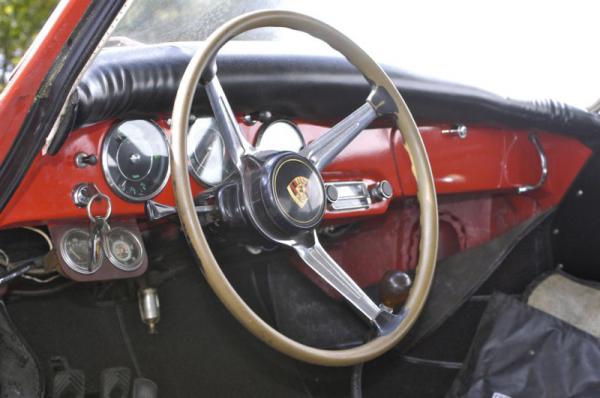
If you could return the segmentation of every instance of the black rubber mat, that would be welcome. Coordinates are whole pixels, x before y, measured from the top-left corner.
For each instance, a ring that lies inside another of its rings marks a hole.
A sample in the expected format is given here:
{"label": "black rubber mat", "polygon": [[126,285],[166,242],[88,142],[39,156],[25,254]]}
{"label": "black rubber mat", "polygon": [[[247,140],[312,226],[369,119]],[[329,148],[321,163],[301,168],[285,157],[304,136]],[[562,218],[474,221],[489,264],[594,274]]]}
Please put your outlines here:
{"label": "black rubber mat", "polygon": [[44,393],[44,384],[41,379],[40,372],[37,362],[26,342],[18,333],[6,310],[4,303],[0,301],[0,398],[27,397],[42,397]]}
{"label": "black rubber mat", "polygon": [[479,326],[466,362],[459,376],[446,398],[510,397],[514,398],[597,397],[600,391],[600,376],[597,370],[600,365],[600,343],[597,338],[582,331],[556,318],[534,308],[517,299],[501,294],[495,294],[491,299]]}

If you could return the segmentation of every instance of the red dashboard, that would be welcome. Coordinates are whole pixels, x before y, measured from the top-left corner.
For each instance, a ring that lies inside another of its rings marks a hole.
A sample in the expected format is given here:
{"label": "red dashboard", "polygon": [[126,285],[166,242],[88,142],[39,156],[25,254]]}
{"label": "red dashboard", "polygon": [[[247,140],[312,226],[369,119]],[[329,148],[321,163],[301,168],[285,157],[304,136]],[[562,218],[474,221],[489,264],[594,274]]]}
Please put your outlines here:
{"label": "red dashboard", "polygon": [[[486,242],[542,211],[557,205],[591,153],[590,149],[574,138],[546,133],[536,133],[537,148],[529,132],[482,126],[468,125],[468,135],[446,134],[453,125],[422,125],[420,129],[432,167],[438,198],[440,229],[438,258],[442,259],[457,252]],[[370,187],[383,180],[389,181],[393,190],[392,199],[371,201],[366,209],[347,211],[326,211],[325,223],[334,224],[362,221],[359,234],[351,234],[337,240],[328,248],[333,258],[362,286],[374,285],[389,268],[407,270],[416,267],[419,239],[418,206],[415,199],[416,187],[410,161],[399,132],[389,128],[373,128],[361,133],[322,173],[326,183],[344,181],[360,181]],[[111,198],[113,214],[111,223],[127,225],[130,230],[137,230],[136,220],[145,220],[145,203],[127,201],[115,193],[106,181],[102,166],[101,149],[106,136],[117,121],[108,121],[72,131],[58,156],[44,156],[39,154],[9,205],[0,215],[0,228],[30,225],[48,225],[55,240],[74,226],[82,225],[87,229],[87,216],[85,208],[77,207],[72,200],[73,188],[82,183],[91,183]],[[109,273],[89,275],[69,274],[71,278],[82,281],[130,277],[143,273],[148,264],[145,259],[143,265],[134,272],[125,272],[112,267],[101,267]],[[324,126],[303,122],[296,122],[306,142],[310,142],[329,129]],[[163,190],[152,199],[156,202],[171,206],[175,205],[172,184],[167,182]],[[250,142],[255,143],[262,127],[260,123],[249,126],[240,122],[242,130]],[[81,152],[98,156],[98,162],[92,166],[78,167],[74,159]],[[195,196],[207,189],[192,179],[192,188]],[[335,295],[320,279],[308,273],[315,283]],[[170,133],[167,122],[161,119],[158,123],[168,137]],[[540,153],[545,156],[547,175],[544,180]],[[523,187],[535,187],[528,192],[518,192]],[[63,273],[70,270],[63,264]]]}
{"label": "red dashboard", "polygon": [[[449,129],[449,125],[423,125],[420,130],[429,154],[438,194],[442,195],[441,204],[446,203],[446,195],[493,193],[503,193],[519,202],[524,196],[534,201],[540,209],[556,205],[589,155],[591,150],[575,139],[546,133],[537,134],[548,163],[548,178],[540,188],[525,195],[517,195],[517,188],[537,183],[542,171],[539,157],[527,131],[508,130],[483,126],[469,126],[468,135],[463,139],[456,135],[442,134],[442,130]],[[74,160],[80,151],[100,157],[100,149],[105,136],[115,122],[109,121],[72,131],[58,156],[38,156],[9,205],[0,216],[0,227],[45,224],[86,218],[85,210],[74,205],[72,199],[73,188],[81,183],[92,183],[112,198],[113,218],[144,218],[144,204],[126,201],[114,194],[104,178],[100,163],[83,168],[77,167]],[[354,140],[322,174],[326,182],[362,180],[370,186],[381,180],[388,180],[393,187],[394,199],[416,195],[416,184],[411,172],[410,162],[399,133],[388,128],[376,128],[365,131]],[[349,212],[327,213],[326,219],[344,219],[384,214],[391,201],[379,201],[372,204],[369,209]],[[307,143],[324,133],[327,127],[302,122],[297,123]],[[153,200],[166,205],[174,205],[172,185],[168,184]],[[254,142],[261,125],[248,126],[239,123],[250,142]],[[194,195],[202,192],[205,188],[193,180],[192,184]],[[167,123],[163,120],[158,123],[170,135]]]}

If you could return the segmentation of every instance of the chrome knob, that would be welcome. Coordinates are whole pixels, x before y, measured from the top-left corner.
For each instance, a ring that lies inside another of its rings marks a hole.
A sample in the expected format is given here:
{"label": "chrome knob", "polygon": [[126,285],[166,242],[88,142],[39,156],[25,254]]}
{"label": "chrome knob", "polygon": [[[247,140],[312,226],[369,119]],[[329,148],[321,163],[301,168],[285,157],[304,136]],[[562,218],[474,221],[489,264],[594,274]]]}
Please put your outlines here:
{"label": "chrome knob", "polygon": [[386,180],[383,180],[378,183],[371,190],[371,196],[379,200],[383,200],[390,199],[393,195],[393,188],[390,182]]}
{"label": "chrome knob", "polygon": [[339,194],[337,188],[333,185],[326,185],[325,190],[325,195],[328,202],[329,203],[333,203],[337,201],[339,197]]}
{"label": "chrome knob", "polygon": [[468,134],[468,127],[462,124],[458,124],[449,129],[445,129],[441,131],[442,134],[447,135],[456,135],[460,138],[462,139],[466,138]]}

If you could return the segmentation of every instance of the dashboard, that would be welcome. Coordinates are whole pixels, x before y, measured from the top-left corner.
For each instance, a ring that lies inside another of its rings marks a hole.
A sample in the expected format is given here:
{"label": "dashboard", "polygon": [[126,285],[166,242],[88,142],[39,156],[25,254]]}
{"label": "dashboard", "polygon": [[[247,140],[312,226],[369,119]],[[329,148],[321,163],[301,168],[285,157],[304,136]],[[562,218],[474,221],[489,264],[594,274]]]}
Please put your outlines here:
{"label": "dashboard", "polygon": [[[49,230],[54,246],[60,249],[58,259],[61,273],[74,280],[85,281],[127,278],[145,273],[148,263],[143,237],[147,230],[171,222],[178,231],[169,157],[170,126],[168,117],[182,74],[199,44],[167,44],[103,50],[77,87],[76,105],[65,114],[45,154],[38,153],[0,216],[0,229],[34,226]],[[597,144],[600,122],[593,114],[552,102],[525,102],[506,99],[481,90],[415,76],[393,68],[385,68],[415,116],[432,168],[440,212],[440,257],[484,243],[542,211],[558,204]],[[357,136],[322,173],[328,200],[320,232],[357,226],[361,233],[328,242],[333,257],[363,286],[373,282],[386,271],[373,264],[396,264],[410,270],[418,256],[419,227],[416,183],[400,132],[380,120]],[[245,51],[219,54],[219,76],[238,118],[239,127],[249,142],[263,150],[296,151],[321,136],[364,100],[366,85],[353,67],[339,57],[253,52]],[[200,91],[193,105],[187,141],[190,182],[193,195],[198,199],[232,176],[233,167],[224,148],[223,141],[204,93]],[[110,230],[97,227],[96,216],[105,212],[110,202]],[[87,204],[95,194],[104,198],[89,215]],[[95,244],[99,229],[104,237],[101,244]],[[377,249],[363,251],[363,243]],[[94,264],[80,260],[94,257]]]}
{"label": "dashboard", "polygon": [[[47,225],[56,246],[61,249],[59,259],[62,273],[72,279],[82,281],[128,278],[143,274],[148,265],[141,234],[151,220],[161,222],[162,216],[152,216],[148,210],[151,205],[173,215],[175,203],[170,176],[169,153],[170,130],[168,118],[108,120],[72,131],[57,156],[38,155],[10,205],[0,215],[0,227],[5,228],[29,225]],[[536,133],[534,141],[529,131],[477,125],[429,124],[421,123],[420,131],[428,152],[434,176],[442,222],[448,222],[461,234],[462,248],[490,238],[545,209],[556,205],[589,155],[590,150],[576,139],[548,133]],[[328,195],[328,202],[324,219],[325,225],[345,224],[363,220],[375,220],[380,233],[390,235],[388,222],[378,222],[376,216],[385,214],[391,205],[408,209],[398,220],[403,241],[412,241],[404,235],[413,236],[416,210],[410,203],[416,192],[416,183],[411,171],[411,164],[398,131],[388,127],[373,127],[360,134],[322,173]],[[225,150],[222,137],[212,117],[191,118],[187,142],[191,186],[195,197],[226,180],[234,169]],[[262,150],[298,150],[327,131],[329,124],[277,118],[258,120],[240,117],[239,124],[248,141]],[[89,264],[77,264],[77,257],[90,257],[85,245],[91,237],[86,204],[95,191],[106,195],[111,204],[111,226],[115,232],[104,251],[106,254],[92,271]],[[502,211],[504,223],[495,228],[490,222],[492,215]],[[344,260],[351,268],[353,261],[371,262],[359,253],[354,258]],[[383,264],[398,260],[399,252],[391,251]],[[345,248],[336,251],[341,257],[350,250]]]}
{"label": "dashboard", "polygon": [[[169,181],[168,142],[171,138],[168,119],[149,120],[106,121],[72,131],[59,154],[52,156],[38,156],[15,197],[0,216],[0,227],[47,224],[87,218],[85,207],[75,203],[74,193],[80,184],[91,184],[112,199],[112,218],[146,219],[145,204],[149,199],[168,206],[175,206],[172,187]],[[421,125],[420,130],[429,154],[438,194],[469,194],[481,192],[516,192],[518,188],[537,184],[542,173],[538,151],[531,141],[529,132],[485,126],[469,125],[467,137],[444,133],[454,126],[447,124]],[[361,182],[369,192],[383,181],[389,182],[392,193],[391,200],[380,200],[372,195],[368,208],[338,210],[328,208],[325,220],[354,218],[383,214],[392,200],[416,195],[416,185],[411,172],[410,163],[399,132],[389,128],[369,128],[358,136],[323,172],[325,183]],[[191,122],[188,139],[189,164],[193,194],[197,195],[226,178],[232,169],[219,134],[211,118],[200,118]],[[591,151],[576,139],[548,133],[537,133],[548,163],[548,181],[532,194],[544,207],[557,201],[555,196],[563,193]],[[295,151],[328,130],[327,126],[299,120],[245,122],[240,118],[240,126],[250,143],[272,149],[275,145]],[[92,164],[78,162],[82,154],[98,159]]]}

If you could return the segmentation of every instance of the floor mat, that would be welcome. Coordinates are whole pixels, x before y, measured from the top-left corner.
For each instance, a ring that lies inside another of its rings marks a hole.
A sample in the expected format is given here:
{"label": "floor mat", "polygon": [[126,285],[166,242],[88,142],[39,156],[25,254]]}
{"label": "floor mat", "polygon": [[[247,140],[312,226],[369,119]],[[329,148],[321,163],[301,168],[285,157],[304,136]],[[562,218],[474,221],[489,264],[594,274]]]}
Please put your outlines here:
{"label": "floor mat", "polygon": [[527,299],[529,305],[566,322],[596,337],[600,337],[600,284],[581,280],[560,272],[554,272],[543,277],[540,281],[536,283],[529,293]]}
{"label": "floor mat", "polygon": [[399,346],[404,350],[412,348],[417,343],[437,329],[453,314],[479,289],[485,284],[504,262],[517,246],[548,218],[554,211],[550,210],[536,216],[513,228],[506,233],[482,245],[461,252],[439,262],[437,266],[430,293],[426,304],[415,325]]}
{"label": "floor mat", "polygon": [[505,295],[497,294],[491,300],[482,319],[468,357],[447,398],[478,398],[482,397],[497,398],[521,398],[536,397],[541,398],[596,397],[600,396],[600,375],[597,371],[600,366],[600,343],[598,339],[556,318],[529,306],[521,301]]}

